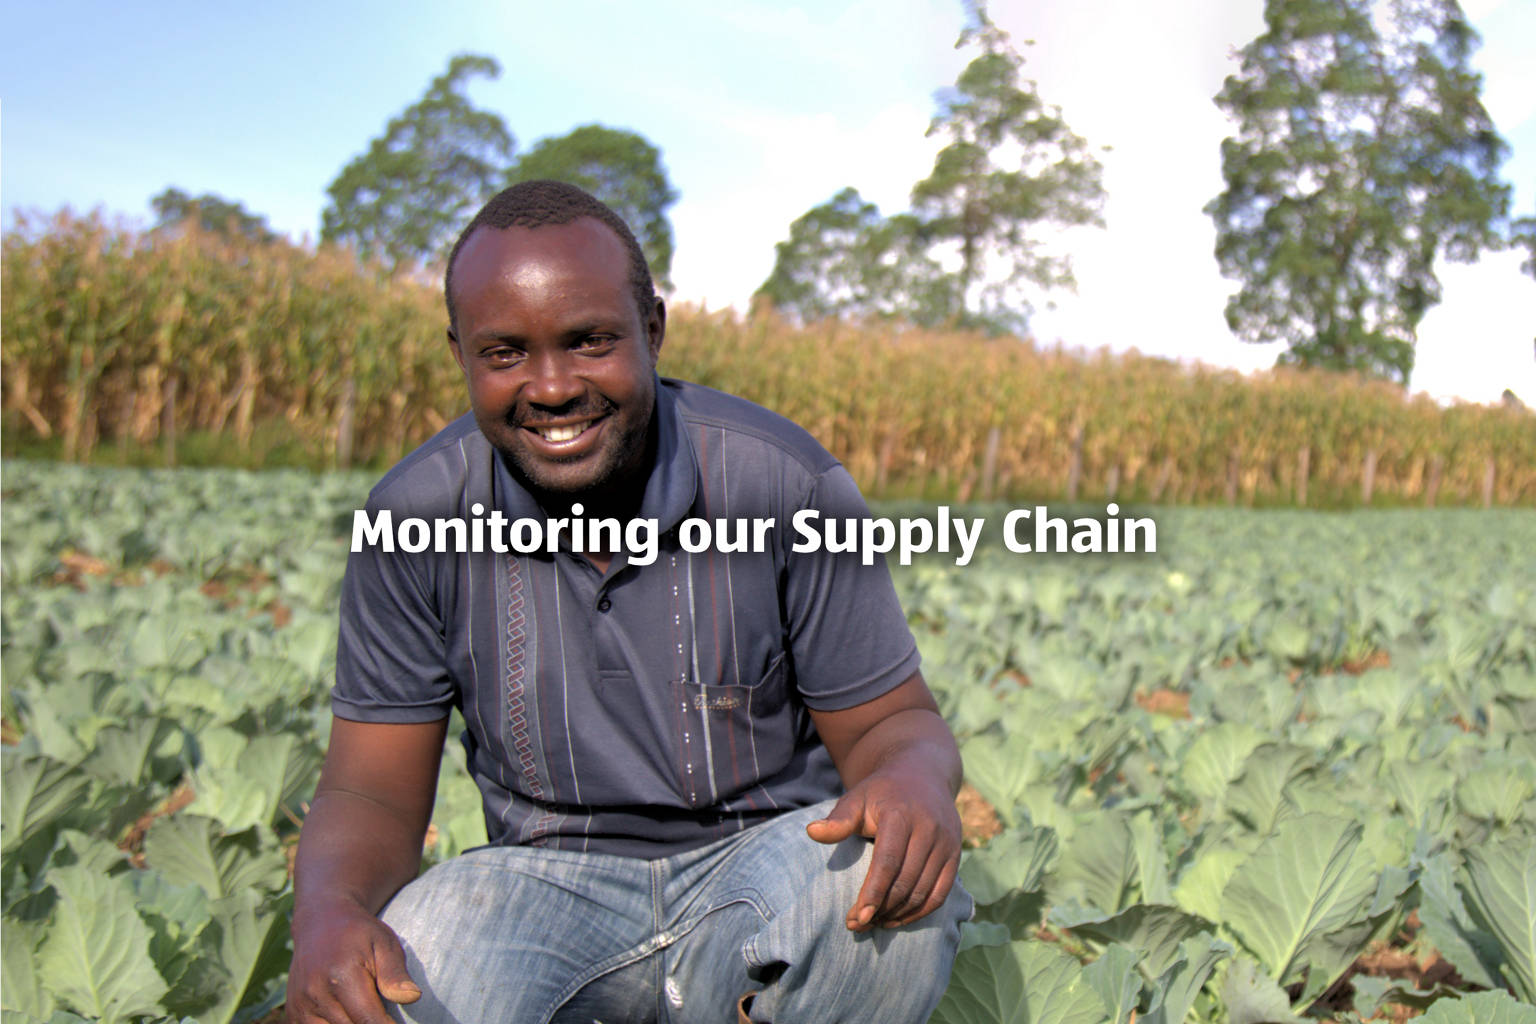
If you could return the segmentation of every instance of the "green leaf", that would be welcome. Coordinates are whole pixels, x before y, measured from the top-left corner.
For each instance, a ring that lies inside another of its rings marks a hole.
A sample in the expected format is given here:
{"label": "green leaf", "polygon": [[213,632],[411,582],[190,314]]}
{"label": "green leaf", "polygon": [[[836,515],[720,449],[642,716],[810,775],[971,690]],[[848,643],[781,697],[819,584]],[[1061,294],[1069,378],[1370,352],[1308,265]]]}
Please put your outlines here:
{"label": "green leaf", "polygon": [[20,1013],[35,1019],[46,1019],[54,1012],[54,998],[42,984],[37,969],[36,953],[45,932],[45,922],[16,920],[7,914],[0,922],[0,991],[0,1008]]}
{"label": "green leaf", "polygon": [[82,866],[67,866],[50,871],[49,882],[59,894],[59,902],[38,954],[37,967],[40,982],[66,1006],[86,1016],[110,1022],[142,1014],[157,1014],[167,986],[149,957],[151,931],[135,910],[134,897],[125,878],[109,878]]}
{"label": "green leaf", "polygon": [[1228,792],[1226,801],[1229,811],[1256,832],[1266,835],[1275,829],[1284,809],[1286,788],[1304,771],[1313,754],[1305,748],[1289,744],[1265,743],[1257,747],[1245,761],[1241,773]]}
{"label": "green leaf", "polygon": [[1184,873],[1174,890],[1174,900],[1180,908],[1212,921],[1222,920],[1222,895],[1230,880],[1249,855],[1240,849],[1222,843],[1203,851]]}
{"label": "green leaf", "polygon": [[1152,987],[1153,994],[1147,1013],[1142,1019],[1147,1024],[1182,1024],[1207,980],[1221,962],[1232,956],[1233,948],[1210,933],[1204,933],[1181,942],[1178,955],[1170,966],[1157,978]]}
{"label": "green leaf", "polygon": [[1328,934],[1362,920],[1377,887],[1377,880],[1363,856],[1357,856],[1362,831],[1358,823],[1322,815],[1308,815],[1286,821],[1236,872],[1222,896],[1223,919],[1274,978],[1287,984],[1299,975]]}
{"label": "green leaf", "polygon": [[961,864],[960,879],[977,904],[976,920],[1006,924],[1015,938],[1026,938],[1041,921],[1045,903],[1042,887],[1047,873],[1056,859],[1058,847],[1056,833],[1048,827],[1038,826],[1030,829],[1011,829],[994,838],[986,847],[966,852]]}
{"label": "green leaf", "polygon": [[1457,864],[1452,853],[1443,852],[1425,861],[1419,877],[1420,902],[1418,911],[1425,939],[1470,983],[1487,988],[1499,988],[1499,965],[1504,961],[1494,936],[1477,925],[1466,910],[1462,895],[1455,882]]}
{"label": "green leaf", "polygon": [[109,782],[136,786],[153,776],[153,757],[163,743],[178,731],[175,723],[158,716],[151,716],[123,725],[110,725],[98,731],[94,739],[92,752],[82,764],[84,769]]}
{"label": "green leaf", "polygon": [[1014,941],[1007,946],[976,946],[957,957],[946,993],[930,1019],[935,1024],[1100,1024],[1106,1016],[1102,1000],[1084,978],[1078,962],[1053,947],[1039,942]]}
{"label": "green leaf", "polygon": [[1137,904],[1111,916],[1097,919],[1073,920],[1060,911],[1052,915],[1053,922],[1071,930],[1073,934],[1101,944],[1120,943],[1139,951],[1148,974],[1156,976],[1169,969],[1181,955],[1182,944],[1197,935],[1211,932],[1216,927],[1212,922],[1186,913],[1172,906]]}
{"label": "green leaf", "polygon": [[1472,916],[1497,939],[1504,961],[1501,969],[1519,998],[1536,1004],[1536,834],[1527,832],[1496,843],[1468,849],[1465,853],[1468,884],[1466,894]]}
{"label": "green leaf", "polygon": [[1221,986],[1221,1000],[1227,1011],[1228,1024],[1304,1024],[1304,1020],[1293,1012],[1287,995],[1274,980],[1246,957],[1238,957],[1228,967]]}
{"label": "green leaf", "polygon": [[1536,1007],[1518,1002],[1502,991],[1496,990],[1463,996],[1459,999],[1440,999],[1419,1019],[1421,1024],[1536,1024]]}
{"label": "green leaf", "polygon": [[1130,905],[1137,866],[1135,845],[1126,814],[1120,812],[1107,812],[1096,815],[1073,834],[1067,844],[1051,894],[1054,902],[1062,903],[1077,897],[1103,914],[1112,914]]}
{"label": "green leaf", "polygon": [[147,832],[144,843],[144,856],[147,863],[171,878],[197,885],[212,898],[218,899],[252,887],[268,891],[279,889],[286,879],[286,862],[278,850],[263,847],[256,828],[226,836],[212,819],[184,813],[158,819]]}
{"label": "green leaf", "polygon": [[1136,950],[1116,942],[1108,946],[1098,958],[1084,969],[1084,978],[1100,997],[1109,1015],[1107,1024],[1126,1024],[1137,1008],[1142,988],[1142,978],[1136,967],[1141,956]]}
{"label": "green leaf", "polygon": [[289,960],[287,916],[286,911],[292,897],[285,896],[279,900],[265,899],[253,891],[244,890],[214,903],[212,921],[205,933],[209,946],[222,970],[227,973],[230,983],[217,1003],[198,1014],[201,1024],[229,1024],[238,1010],[259,995],[286,972]]}
{"label": "green leaf", "polygon": [[32,838],[71,823],[73,814],[85,798],[92,784],[90,777],[77,769],[48,757],[40,755],[18,759],[6,756],[1,791],[0,808],[0,850],[8,854]]}

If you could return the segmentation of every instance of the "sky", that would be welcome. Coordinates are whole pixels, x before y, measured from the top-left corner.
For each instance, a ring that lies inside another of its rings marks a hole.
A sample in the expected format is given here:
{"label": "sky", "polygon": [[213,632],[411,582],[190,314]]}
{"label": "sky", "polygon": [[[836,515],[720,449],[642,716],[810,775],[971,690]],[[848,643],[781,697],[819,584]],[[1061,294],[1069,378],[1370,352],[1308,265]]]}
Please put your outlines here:
{"label": "sky", "polygon": [[[316,236],[327,183],[460,52],[488,53],[502,63],[502,76],[470,84],[470,101],[501,114],[521,148],[587,123],[637,130],[659,147],[680,201],[672,208],[674,301],[745,310],[794,219],[849,185],[891,214],[906,208],[911,185],[927,175],[940,142],[925,136],[938,90],[952,83],[970,56],[952,46],[964,19],[959,0],[651,0],[644,4],[571,0],[557,5],[463,0],[440,3],[116,3],[63,1],[49,5],[8,3],[0,14],[0,204],[8,228],[19,210],[101,209],[142,226],[150,221],[148,198],[169,186],[237,200],[295,239]],[[1211,100],[1235,64],[1231,54],[1262,30],[1262,0],[992,0],[991,16],[1020,45],[1042,97],[1096,148],[1104,168],[1106,228],[1061,232],[1051,242],[1073,258],[1079,288],[1035,315],[1031,330],[1041,344],[1141,352],[1251,371],[1272,365],[1277,349],[1238,342],[1226,329],[1221,310],[1235,283],[1221,279],[1213,254],[1214,227],[1200,209],[1222,189],[1218,144],[1231,129]],[[1536,406],[1536,282],[1519,272],[1520,255],[1506,251],[1469,265],[1441,264],[1444,301],[1422,321],[1411,388],[1441,400],[1496,401],[1506,387]],[[1514,186],[1516,214],[1536,213],[1536,63],[1525,59],[1536,40],[1536,0],[1462,0],[1484,43],[1473,64],[1485,76],[1484,101],[1512,152],[1501,173]]]}

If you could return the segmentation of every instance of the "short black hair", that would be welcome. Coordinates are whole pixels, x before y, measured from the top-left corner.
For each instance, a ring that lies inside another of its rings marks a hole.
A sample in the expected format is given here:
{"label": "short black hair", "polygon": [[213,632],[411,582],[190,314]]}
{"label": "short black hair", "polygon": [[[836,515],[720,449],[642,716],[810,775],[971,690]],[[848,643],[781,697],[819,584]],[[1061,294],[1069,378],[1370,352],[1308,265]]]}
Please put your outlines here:
{"label": "short black hair", "polygon": [[624,245],[629,255],[629,280],[642,322],[648,317],[657,298],[653,281],[645,256],[631,229],[609,206],[575,185],[551,180],[533,180],[518,183],[500,192],[483,206],[460,234],[449,255],[444,278],[444,294],[451,329],[457,332],[453,293],[454,269],[460,251],[477,228],[505,229],[512,227],[534,228],[542,226],[567,224],[584,217],[594,218],[612,229]]}

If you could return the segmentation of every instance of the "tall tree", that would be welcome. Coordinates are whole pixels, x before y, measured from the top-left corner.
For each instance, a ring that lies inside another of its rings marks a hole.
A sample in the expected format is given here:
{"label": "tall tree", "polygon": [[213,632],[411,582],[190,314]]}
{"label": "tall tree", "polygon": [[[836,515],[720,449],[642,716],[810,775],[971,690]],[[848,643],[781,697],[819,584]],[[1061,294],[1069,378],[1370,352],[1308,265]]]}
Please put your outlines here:
{"label": "tall tree", "polygon": [[1282,362],[1360,371],[1406,383],[1413,366],[1417,324],[1442,294],[1433,266],[1438,255],[1465,262],[1499,243],[1511,191],[1495,175],[1506,150],[1479,98],[1481,79],[1468,62],[1477,38],[1456,0],[1266,0],[1264,32],[1240,52],[1240,70],[1227,79],[1215,102],[1236,122],[1236,133],[1221,146],[1226,190],[1206,207],[1217,227],[1216,254],[1224,274],[1243,282],[1226,307],[1227,324],[1245,341],[1288,343]]}
{"label": "tall tree", "polygon": [[911,200],[930,240],[958,247],[961,287],[971,322],[995,329],[1022,329],[1032,304],[1031,292],[1074,284],[1069,258],[1051,253],[1037,236],[1040,226],[1102,225],[1102,169],[1085,140],[1069,129],[1058,108],[1046,106],[1033,81],[1021,80],[1022,57],[1009,45],[1008,35],[991,22],[980,0],[970,0],[968,24],[956,45],[980,48],[953,87],[939,95],[939,109],[927,133],[948,138],[928,177],[914,186]]}
{"label": "tall tree", "polygon": [[594,124],[578,127],[566,135],[541,140],[517,159],[510,176],[510,182],[551,178],[581,187],[612,207],[635,233],[659,288],[671,289],[670,269],[673,253],[673,236],[667,210],[679,198],[663,167],[659,150],[638,133]]}
{"label": "tall tree", "polygon": [[329,201],[322,214],[322,240],[353,244],[361,254],[395,267],[411,262],[430,264],[442,261],[464,221],[496,191],[507,173],[515,141],[499,115],[475,108],[461,92],[472,76],[499,77],[500,65],[491,57],[464,54],[453,57],[444,73],[433,80],[421,98],[390,121],[381,136],[371,142],[367,151],[346,165],[327,189]]}
{"label": "tall tree", "polygon": [[217,234],[234,235],[260,243],[275,242],[279,236],[271,230],[264,217],[251,213],[240,203],[209,193],[194,197],[178,188],[169,187],[149,200],[157,219],[153,230],[160,231],[173,230],[190,221],[195,222],[201,230]]}
{"label": "tall tree", "polygon": [[792,223],[788,239],[777,244],[774,269],[753,299],[770,302],[777,311],[801,323],[832,317],[858,320],[899,319],[922,326],[942,326],[958,320],[965,310],[956,279],[928,254],[919,223],[909,213],[883,218],[875,204],[865,201],[854,188],[845,188],[830,200],[812,209]]}

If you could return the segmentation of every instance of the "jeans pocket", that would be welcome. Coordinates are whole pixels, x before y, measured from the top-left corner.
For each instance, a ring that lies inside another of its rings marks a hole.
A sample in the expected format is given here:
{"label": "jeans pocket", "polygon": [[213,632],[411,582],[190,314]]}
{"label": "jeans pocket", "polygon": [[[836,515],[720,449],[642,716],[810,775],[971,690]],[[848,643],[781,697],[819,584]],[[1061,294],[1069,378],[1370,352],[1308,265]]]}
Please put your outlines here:
{"label": "jeans pocket", "polygon": [[671,683],[675,707],[679,708],[678,741],[682,756],[680,786],[692,807],[710,806],[768,779],[787,765],[794,750],[796,730],[788,686],[787,655],[779,653],[756,685],[709,685],[677,679]]}

